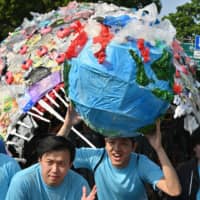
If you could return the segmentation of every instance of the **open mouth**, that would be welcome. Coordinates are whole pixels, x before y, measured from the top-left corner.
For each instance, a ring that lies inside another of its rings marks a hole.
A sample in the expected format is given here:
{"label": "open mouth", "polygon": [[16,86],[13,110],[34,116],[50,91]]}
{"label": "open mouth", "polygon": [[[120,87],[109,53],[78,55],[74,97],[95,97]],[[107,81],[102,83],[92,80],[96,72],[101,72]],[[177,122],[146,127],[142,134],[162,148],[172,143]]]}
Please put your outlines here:
{"label": "open mouth", "polygon": [[112,154],[112,157],[114,161],[121,161],[122,157],[121,154],[115,153],[116,154]]}
{"label": "open mouth", "polygon": [[59,179],[59,176],[54,175],[52,176],[53,175],[49,176],[50,180],[55,181]]}

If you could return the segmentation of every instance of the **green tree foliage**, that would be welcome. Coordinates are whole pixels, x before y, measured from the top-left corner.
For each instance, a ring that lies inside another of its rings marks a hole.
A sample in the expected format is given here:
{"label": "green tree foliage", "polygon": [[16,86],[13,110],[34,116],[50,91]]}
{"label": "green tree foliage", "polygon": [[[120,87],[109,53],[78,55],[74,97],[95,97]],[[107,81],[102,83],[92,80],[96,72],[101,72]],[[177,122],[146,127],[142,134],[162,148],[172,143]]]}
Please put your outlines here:
{"label": "green tree foliage", "polygon": [[[103,2],[105,2],[115,4],[119,6],[122,6],[130,8],[140,8],[145,6],[153,2],[157,5],[159,11],[159,13],[161,9],[161,5],[160,0],[103,0]],[[99,0],[92,0],[94,1],[88,0],[84,0],[84,2],[99,2]],[[79,0],[79,2],[83,2],[83,0]]]}
{"label": "green tree foliage", "polygon": [[[0,41],[4,39],[8,34],[9,32],[13,32],[23,21],[25,17],[31,20],[30,10],[31,11],[40,13],[44,13],[56,8],[60,6],[66,6],[70,0],[34,0],[30,1],[18,0],[0,0],[0,31],[1,29],[0,36]],[[113,3],[119,6],[133,7],[137,8],[142,7],[153,2],[155,2],[158,7],[158,8],[160,12],[161,7],[160,0],[141,0],[143,1],[135,0],[106,0],[103,2]],[[98,0],[81,0],[83,1],[78,1],[81,2],[98,2]]]}
{"label": "green tree foliage", "polygon": [[200,35],[200,1],[198,0],[193,0],[189,3],[187,3],[181,6],[177,7],[177,12],[175,13],[171,13],[165,18],[168,18],[176,28],[177,32],[176,38],[177,37],[180,41],[189,40],[193,40],[195,35]]}
{"label": "green tree foliage", "polygon": [[62,0],[58,0],[60,1],[54,0],[34,0],[30,1],[18,0],[0,0],[0,27],[1,31],[0,36],[0,40],[1,40],[7,36],[9,32],[10,32],[14,31],[16,27],[17,27],[22,23],[24,18],[27,17],[25,18],[31,19],[30,11],[42,13],[50,11],[51,9],[55,9],[56,7],[65,5],[70,1]]}

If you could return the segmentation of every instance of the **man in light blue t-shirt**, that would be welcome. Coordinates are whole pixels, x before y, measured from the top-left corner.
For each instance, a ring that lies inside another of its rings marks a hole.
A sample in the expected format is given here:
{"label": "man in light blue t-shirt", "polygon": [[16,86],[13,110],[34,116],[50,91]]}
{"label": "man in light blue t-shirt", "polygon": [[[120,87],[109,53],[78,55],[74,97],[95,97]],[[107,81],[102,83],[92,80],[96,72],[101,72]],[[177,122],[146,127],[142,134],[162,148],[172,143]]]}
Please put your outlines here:
{"label": "man in light blue t-shirt", "polygon": [[[146,200],[147,196],[144,185],[145,182],[149,183],[168,194],[172,196],[180,195],[181,189],[177,175],[162,146],[161,142],[160,121],[157,121],[156,126],[156,134],[149,135],[148,138],[149,142],[156,152],[160,162],[161,168],[149,159],[146,156],[134,153],[135,143],[132,138],[121,138],[119,137],[115,138],[109,137],[105,138],[105,148],[99,149],[83,148],[77,149],[74,164],[75,168],[86,168],[91,169],[94,173],[95,182],[97,187],[97,195],[99,200],[134,200],[132,199],[141,200]],[[72,126],[76,124],[80,119],[80,118],[70,105],[63,125],[57,134],[59,135],[67,137]]]}
{"label": "man in light blue t-shirt", "polygon": [[6,198],[6,200],[73,200],[95,200],[96,188],[93,188],[92,192],[87,196],[88,192],[90,189],[86,180],[81,176],[75,172],[70,169],[71,168],[75,153],[75,148],[70,141],[60,136],[50,135],[38,142],[37,148],[39,163],[33,165],[17,173],[13,178],[10,185]]}
{"label": "man in light blue t-shirt", "polygon": [[12,178],[20,169],[20,167],[16,160],[15,160],[11,157],[5,154],[1,153],[0,154],[0,200],[4,200],[6,196],[7,191],[10,184],[10,182]]}

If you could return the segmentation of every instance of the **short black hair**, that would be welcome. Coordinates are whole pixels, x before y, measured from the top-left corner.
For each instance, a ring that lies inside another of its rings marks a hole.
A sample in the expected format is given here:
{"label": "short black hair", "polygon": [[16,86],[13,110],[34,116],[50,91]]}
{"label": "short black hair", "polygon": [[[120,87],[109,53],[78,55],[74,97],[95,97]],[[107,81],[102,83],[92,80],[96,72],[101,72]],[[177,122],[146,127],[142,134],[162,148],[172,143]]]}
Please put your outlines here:
{"label": "short black hair", "polygon": [[190,137],[191,139],[191,146],[193,149],[196,145],[200,144],[200,127],[194,131]]}
{"label": "short black hair", "polygon": [[109,139],[119,139],[119,138],[123,139],[127,139],[131,141],[133,143],[137,142],[136,141],[136,137],[127,137],[113,136],[105,136],[104,138],[106,139],[104,140]]}
{"label": "short black hair", "polygon": [[73,162],[75,157],[75,147],[73,143],[68,139],[67,139],[62,136],[50,135],[46,135],[46,136],[39,140],[38,141],[36,149],[38,158],[40,158],[44,155],[43,154],[53,151],[68,150],[70,154],[70,162]]}

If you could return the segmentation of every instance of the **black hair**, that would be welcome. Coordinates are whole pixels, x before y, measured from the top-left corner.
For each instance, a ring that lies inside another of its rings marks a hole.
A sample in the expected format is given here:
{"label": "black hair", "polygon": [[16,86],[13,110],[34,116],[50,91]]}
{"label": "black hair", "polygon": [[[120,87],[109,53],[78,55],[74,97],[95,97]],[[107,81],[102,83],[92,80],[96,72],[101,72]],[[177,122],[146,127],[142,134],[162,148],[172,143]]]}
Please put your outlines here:
{"label": "black hair", "polygon": [[137,138],[135,137],[121,137],[113,136],[115,137],[110,136],[112,137],[108,136],[104,138],[107,139],[115,139],[119,138],[126,139],[130,140],[133,144],[137,141]]}
{"label": "black hair", "polygon": [[129,141],[130,139],[132,143],[135,143],[136,142],[136,138],[134,137],[128,137]]}
{"label": "black hair", "polygon": [[199,128],[195,130],[192,134],[190,138],[191,138],[191,146],[193,149],[196,145],[200,144],[200,126]]}
{"label": "black hair", "polygon": [[65,138],[62,136],[50,135],[46,135],[46,136],[39,140],[37,144],[37,154],[38,158],[40,158],[44,155],[43,154],[53,151],[68,150],[70,154],[70,162],[73,162],[75,155],[75,147],[73,143],[69,140]]}

